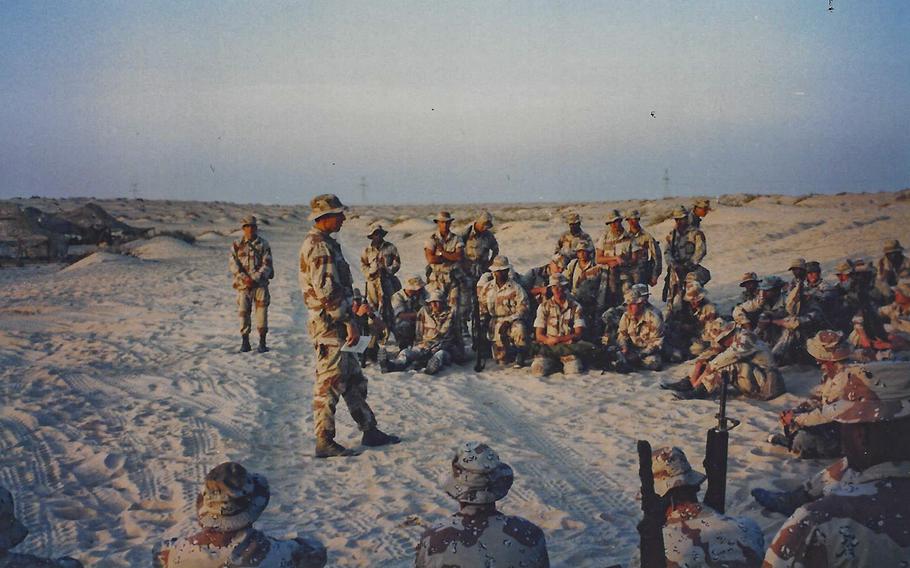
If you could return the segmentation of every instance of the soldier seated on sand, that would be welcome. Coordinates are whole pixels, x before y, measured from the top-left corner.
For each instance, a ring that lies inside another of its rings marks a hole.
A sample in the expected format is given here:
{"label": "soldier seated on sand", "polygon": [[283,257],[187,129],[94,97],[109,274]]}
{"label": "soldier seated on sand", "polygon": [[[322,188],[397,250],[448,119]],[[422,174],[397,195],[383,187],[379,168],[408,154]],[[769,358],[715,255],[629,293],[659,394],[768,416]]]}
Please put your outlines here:
{"label": "soldier seated on sand", "polygon": [[594,346],[581,340],[586,325],[582,313],[582,307],[569,295],[567,279],[560,273],[550,276],[549,282],[550,296],[538,307],[534,323],[536,344],[532,348],[535,354],[531,367],[532,375],[545,376],[553,372],[561,365],[564,375],[580,374],[584,369],[582,357],[592,352]]}
{"label": "soldier seated on sand", "polygon": [[425,305],[426,297],[425,284],[421,276],[416,275],[409,278],[402,289],[393,295],[391,301],[394,319],[394,327],[393,331],[399,348],[411,347],[415,339],[417,316],[421,308]]}
{"label": "soldier seated on sand", "polygon": [[426,374],[435,374],[451,363],[453,359],[460,360],[462,356],[459,338],[459,330],[455,324],[456,316],[455,310],[446,305],[444,291],[434,287],[428,292],[427,303],[418,313],[416,325],[416,342],[414,346],[401,350],[396,358],[390,360],[384,350],[380,353],[379,363],[383,372],[403,371],[413,364],[422,367]]}
{"label": "soldier seated on sand", "polygon": [[880,308],[878,313],[881,318],[888,336],[888,341],[895,351],[905,351],[910,350],[910,279],[898,282],[892,289],[893,302]]}
{"label": "soldier seated on sand", "polygon": [[688,566],[757,568],[761,565],[764,543],[762,531],[754,520],[744,517],[731,517],[718,513],[706,505],[698,502],[698,491],[707,476],[693,470],[682,450],[677,447],[662,447],[652,453],[652,468],[654,480],[654,490],[667,508],[663,536],[667,566]]}
{"label": "soldier seated on sand", "polygon": [[203,488],[196,500],[196,518],[202,530],[191,536],[171,539],[157,545],[153,552],[153,566],[160,568],[219,568],[229,566],[262,567],[317,568],[324,566],[327,560],[326,550],[320,543],[300,537],[290,540],[277,540],[251,527],[269,503],[270,493],[266,478],[258,474],[250,474],[240,463],[226,462],[214,468],[207,474]]}
{"label": "soldier seated on sand", "polygon": [[619,367],[627,369],[643,368],[651,370],[660,370],[663,364],[664,334],[664,325],[663,318],[659,310],[650,304],[648,286],[644,284],[636,284],[625,293],[626,310],[620,318],[617,333],[617,345],[619,349]]}
{"label": "soldier seated on sand", "polygon": [[15,518],[14,503],[11,492],[0,486],[0,567],[5,568],[83,568],[81,563],[69,557],[63,557],[55,560],[37,557],[29,554],[21,554],[9,551],[25,540],[29,530]]}
{"label": "soldier seated on sand", "polygon": [[452,473],[445,485],[445,492],[459,503],[460,511],[448,519],[433,526],[424,533],[417,548],[416,568],[470,567],[492,566],[536,568],[549,568],[545,536],[539,527],[521,517],[505,515],[496,509],[496,502],[506,496],[513,483],[514,475],[510,466],[502,462],[497,454],[485,444],[467,441],[458,447],[451,462]]}
{"label": "soldier seated on sand", "polygon": [[680,399],[691,399],[708,398],[718,393],[723,380],[728,380],[730,385],[743,395],[752,398],[767,400],[777,397],[785,391],[783,378],[773,361],[770,348],[751,331],[743,328],[738,328],[734,322],[729,322],[720,329],[714,339],[715,344],[705,357],[700,357],[689,375],[676,382],[662,384],[661,387],[677,391],[676,397]]}
{"label": "soldier seated on sand", "polygon": [[723,324],[715,305],[707,299],[706,290],[696,281],[687,284],[686,291],[684,295],[684,302],[678,311],[672,313],[672,321],[667,323],[673,328],[674,343],[682,352],[697,356],[711,347],[713,337]]}
{"label": "soldier seated on sand", "polygon": [[529,304],[528,295],[521,286],[512,276],[511,266],[507,257],[500,255],[495,258],[490,266],[493,281],[485,282],[478,282],[477,297],[482,299],[479,308],[481,319],[489,318],[489,334],[491,338],[493,356],[500,366],[514,361],[515,367],[524,367],[528,346],[526,318],[529,312]]}
{"label": "soldier seated on sand", "polygon": [[760,280],[755,272],[745,272],[741,278],[738,286],[742,288],[740,303],[747,302],[755,298],[759,295],[759,288]]}

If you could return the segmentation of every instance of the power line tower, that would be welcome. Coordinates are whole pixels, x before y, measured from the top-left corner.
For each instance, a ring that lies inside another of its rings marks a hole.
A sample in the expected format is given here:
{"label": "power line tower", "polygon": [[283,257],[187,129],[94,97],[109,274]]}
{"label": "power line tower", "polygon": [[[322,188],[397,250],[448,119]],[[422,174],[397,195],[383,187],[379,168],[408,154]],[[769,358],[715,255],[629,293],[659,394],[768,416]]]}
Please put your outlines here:
{"label": "power line tower", "polygon": [[361,195],[361,203],[365,205],[367,200],[366,197],[368,185],[366,181],[366,177],[362,176],[358,185],[360,187]]}
{"label": "power line tower", "polygon": [[130,191],[133,199],[138,199],[139,195],[139,186],[138,182],[132,182],[130,186]]}
{"label": "power line tower", "polygon": [[670,184],[669,170],[665,169],[664,175],[662,179],[663,183],[663,198],[670,198],[669,182]]}

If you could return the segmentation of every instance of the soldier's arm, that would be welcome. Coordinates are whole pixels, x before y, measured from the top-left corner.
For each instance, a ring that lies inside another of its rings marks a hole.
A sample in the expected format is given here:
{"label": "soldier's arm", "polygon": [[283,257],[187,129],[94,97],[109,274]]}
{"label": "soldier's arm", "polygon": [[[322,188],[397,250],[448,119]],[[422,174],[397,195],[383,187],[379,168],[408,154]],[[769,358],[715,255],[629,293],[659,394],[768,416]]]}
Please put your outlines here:
{"label": "soldier's arm", "polygon": [[232,244],[229,259],[229,268],[232,275],[236,277],[241,273],[240,267],[241,265],[240,261],[237,255],[238,246],[236,242]]}
{"label": "soldier's arm", "polygon": [[267,242],[263,241],[263,252],[262,263],[258,270],[255,271],[251,276],[252,279],[261,284],[266,284],[272,273],[273,269],[273,261],[272,252],[270,246]]}
{"label": "soldier's arm", "polygon": [[663,348],[665,333],[665,327],[663,319],[658,314],[654,314],[651,320],[651,333],[645,349],[649,352],[657,352]]}
{"label": "soldier's arm", "polygon": [[458,238],[456,246],[455,251],[451,252],[442,251],[442,258],[449,262],[460,262],[464,257],[464,244],[462,240]]}
{"label": "soldier's arm", "polygon": [[651,277],[654,283],[662,273],[662,254],[660,245],[658,241],[652,237],[648,239],[648,243],[651,257],[653,260],[652,272]]}
{"label": "soldier's arm", "polygon": [[490,239],[491,241],[490,255],[489,260],[490,262],[499,255],[500,250],[498,240],[492,235]]}
{"label": "soldier's arm", "polygon": [[395,245],[390,244],[389,247],[390,249],[387,262],[386,263],[386,269],[389,274],[396,274],[399,270],[401,265],[401,261],[399,253]]}
{"label": "soldier's arm", "polygon": [[720,353],[708,361],[708,366],[713,370],[719,370],[734,364],[738,362],[741,358],[741,354],[731,346]]}
{"label": "soldier's arm", "polygon": [[707,253],[707,249],[706,240],[704,234],[701,230],[696,230],[694,239],[695,249],[690,262],[693,264],[700,264],[706,255]]}
{"label": "soldier's arm", "polygon": [[361,270],[364,276],[368,278],[372,276],[374,272],[369,259],[369,248],[371,247],[366,247],[361,254],[360,258]]}
{"label": "soldier's arm", "polygon": [[301,250],[301,272],[305,270],[309,273],[310,288],[301,290],[305,294],[310,294],[318,300],[322,306],[323,313],[330,321],[347,323],[351,317],[350,302],[346,299],[344,291],[336,284],[335,266],[329,248],[325,243],[318,242]]}
{"label": "soldier's arm", "polygon": [[514,320],[523,319],[530,309],[530,302],[528,293],[520,286],[516,286],[517,299]]}

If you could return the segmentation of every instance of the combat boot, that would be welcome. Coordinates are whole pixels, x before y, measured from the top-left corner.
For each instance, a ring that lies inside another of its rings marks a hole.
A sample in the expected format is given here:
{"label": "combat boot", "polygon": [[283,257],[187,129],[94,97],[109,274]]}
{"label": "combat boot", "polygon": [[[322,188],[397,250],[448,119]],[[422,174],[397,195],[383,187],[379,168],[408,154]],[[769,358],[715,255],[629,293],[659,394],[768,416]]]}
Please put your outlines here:
{"label": "combat boot", "polygon": [[776,492],[760,488],[756,488],[751,491],[752,495],[757,502],[765,508],[771,511],[781,513],[788,516],[793,514],[795,510],[810,500],[805,491],[801,488],[786,492]]}
{"label": "combat boot", "polygon": [[692,383],[688,377],[684,377],[678,381],[668,382],[661,382],[660,388],[668,390],[681,391],[689,391],[693,389]]}
{"label": "combat boot", "polygon": [[333,440],[328,438],[321,438],[316,441],[314,456],[317,458],[342,457],[346,457],[358,455],[356,451],[344,447]]}
{"label": "combat boot", "polygon": [[270,351],[266,345],[266,338],[267,332],[263,331],[264,332],[260,332],[259,345],[257,351],[260,353],[264,353]]}
{"label": "combat boot", "polygon": [[364,432],[362,438],[362,444],[370,447],[374,447],[399,443],[401,440],[399,437],[385,433],[374,426],[374,427]]}
{"label": "combat boot", "polygon": [[527,363],[525,355],[522,350],[516,353],[515,359],[513,364],[513,368],[519,369],[525,367]]}
{"label": "combat boot", "polygon": [[242,344],[239,352],[251,352],[251,346],[249,338],[249,334],[242,334]]}
{"label": "combat boot", "polygon": [[696,388],[688,390],[674,392],[674,397],[678,400],[709,399],[711,396],[704,387],[704,386],[700,384]]}

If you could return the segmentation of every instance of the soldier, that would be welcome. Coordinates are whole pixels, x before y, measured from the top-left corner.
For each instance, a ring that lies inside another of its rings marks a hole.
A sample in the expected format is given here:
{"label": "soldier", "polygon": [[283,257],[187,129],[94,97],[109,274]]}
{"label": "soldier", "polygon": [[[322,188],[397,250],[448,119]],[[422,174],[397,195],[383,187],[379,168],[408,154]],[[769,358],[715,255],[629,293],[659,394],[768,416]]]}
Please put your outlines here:
{"label": "soldier", "polygon": [[592,238],[585,232],[581,228],[581,219],[577,212],[570,212],[566,215],[565,220],[569,226],[569,230],[564,233],[559,237],[556,248],[554,252],[563,255],[563,266],[576,256],[576,248],[579,242],[585,242],[590,250],[594,251],[594,244]]}
{"label": "soldier", "polygon": [[381,353],[379,362],[383,372],[401,371],[407,369],[410,364],[415,363],[424,367],[424,373],[434,375],[451,363],[453,359],[461,359],[460,346],[458,339],[458,330],[455,324],[456,317],[453,310],[446,305],[444,292],[434,287],[428,292],[427,303],[418,313],[416,324],[416,345],[402,350],[395,359],[387,360]]}
{"label": "soldier", "polygon": [[820,263],[816,261],[808,261],[806,264],[806,275],[804,293],[808,294],[821,308],[823,313],[826,317],[831,310],[832,303],[835,297],[835,293],[832,289],[831,285],[823,280]]}
{"label": "soldier", "polygon": [[9,551],[24,541],[29,531],[23,524],[16,519],[15,514],[13,497],[7,489],[0,487],[0,568],[83,568],[81,563],[69,557],[63,557],[55,560],[37,557],[29,554],[21,554]]}
{"label": "soldier", "polygon": [[686,305],[675,314],[673,324],[679,327],[675,331],[679,345],[695,357],[711,347],[715,333],[726,323],[719,316],[715,305],[707,299],[706,293],[701,285],[697,282],[693,282],[688,288],[684,296]]}
{"label": "soldier", "polygon": [[409,347],[413,344],[415,337],[417,314],[424,305],[426,299],[425,284],[421,276],[415,275],[407,280],[403,289],[394,294],[391,301],[394,319],[394,325],[393,329],[398,347],[403,348]]}
{"label": "soldier", "polygon": [[445,568],[493,566],[504,567],[549,568],[549,561],[545,538],[541,529],[526,519],[505,515],[497,510],[496,502],[506,496],[514,480],[514,474],[510,466],[502,462],[497,454],[486,444],[468,441],[456,448],[452,463],[452,473],[445,485],[445,492],[459,503],[460,511],[447,520],[433,526],[424,533],[417,547],[415,568]]}
{"label": "soldier", "polygon": [[485,292],[478,290],[478,297],[484,299],[480,305],[481,318],[489,318],[489,331],[493,348],[493,356],[498,363],[504,365],[513,360],[516,368],[524,367],[526,359],[528,345],[526,320],[529,313],[529,300],[527,294],[518,282],[512,277],[511,266],[507,257],[499,255],[494,260],[490,267],[494,280],[485,286]]}
{"label": "soldier", "polygon": [[641,215],[638,210],[632,210],[625,215],[628,226],[627,234],[629,239],[630,256],[627,271],[631,284],[644,284],[655,287],[662,271],[662,257],[659,242],[647,232],[643,230],[640,223]]}
{"label": "soldier", "polygon": [[892,289],[893,302],[879,309],[879,313],[884,323],[888,336],[888,342],[897,350],[905,350],[910,349],[910,279],[899,281]]}
{"label": "soldier", "polygon": [[690,224],[696,228],[700,228],[701,222],[707,215],[712,210],[709,199],[699,198],[694,202],[690,216]]}
{"label": "soldier", "polygon": [[799,285],[804,285],[806,280],[807,268],[805,259],[801,258],[795,258],[790,263],[788,269],[794,277],[786,286],[786,290],[790,290]]}
{"label": "soldier", "polygon": [[892,354],[887,331],[884,326],[884,322],[879,314],[879,307],[882,303],[883,297],[873,284],[873,274],[871,265],[860,259],[852,262],[853,269],[850,275],[849,284],[846,292],[842,297],[840,309],[846,316],[850,316],[848,327],[849,332],[848,341],[854,348],[854,357],[859,360],[870,361],[888,359]]}
{"label": "soldier", "polygon": [[779,338],[773,346],[772,352],[779,365],[791,362],[799,362],[810,359],[805,348],[806,339],[812,336],[821,325],[824,318],[821,307],[815,300],[815,296],[806,292],[807,285],[804,280],[796,276],[785,294],[784,305],[786,313],[783,318],[771,318],[771,325],[781,328]]}
{"label": "soldier", "polygon": [[[448,305],[457,319],[461,311],[461,303],[465,300],[461,297],[460,290],[464,276],[461,266],[464,259],[464,244],[460,237],[451,231],[451,225],[454,219],[448,211],[440,211],[434,220],[438,227],[424,243],[424,249],[427,266],[428,275],[427,279],[428,285],[441,290],[445,297]],[[456,327],[456,331],[462,331],[460,322]]]}
{"label": "soldier", "polygon": [[741,278],[739,283],[739,287],[743,288],[740,303],[744,303],[756,298],[759,294],[759,288],[760,280],[755,272],[745,272]]}
{"label": "soldier", "polygon": [[718,331],[714,339],[716,346],[710,352],[710,356],[699,359],[688,377],[672,383],[663,383],[661,387],[677,391],[675,396],[680,399],[701,399],[708,398],[717,393],[722,381],[726,379],[741,395],[762,400],[767,400],[777,397],[785,391],[783,378],[774,363],[770,348],[750,330],[737,327],[735,323],[730,322]]}
{"label": "soldier", "polygon": [[520,278],[523,286],[528,293],[535,309],[537,305],[541,304],[547,297],[548,291],[549,280],[552,275],[562,273],[566,265],[565,258],[559,252],[552,256],[547,264],[537,267],[531,269]]}
{"label": "soldier", "polygon": [[362,272],[366,280],[365,292],[367,300],[373,311],[377,313],[388,328],[393,326],[393,317],[391,305],[391,297],[402,288],[396,274],[400,268],[401,262],[399,254],[395,245],[383,239],[388,234],[381,224],[375,223],[371,226],[367,237],[371,242],[364,250],[360,258]]}
{"label": "soldier", "polygon": [[314,224],[301,245],[299,280],[303,299],[309,311],[308,329],[316,354],[316,376],[313,405],[316,445],[315,456],[319,458],[355,455],[335,441],[335,410],[339,398],[343,397],[353,418],[363,432],[362,443],[367,446],[378,446],[400,442],[400,438],[386,434],[377,428],[375,416],[366,400],[368,391],[366,378],[362,373],[356,357],[350,352],[341,350],[344,345],[353,346],[359,341],[359,331],[352,317],[352,275],[339,244],[330,234],[340,230],[345,220],[346,208],[334,194],[324,194],[312,198],[310,219]]}
{"label": "soldier", "polygon": [[890,301],[890,288],[897,285],[899,280],[910,278],[910,260],[903,253],[903,248],[898,240],[890,240],[885,243],[883,253],[885,254],[877,261],[877,284],[882,294]]}
{"label": "soldier", "polygon": [[242,221],[243,237],[232,244],[231,258],[229,266],[233,277],[233,286],[238,293],[237,300],[241,322],[242,345],[240,352],[251,352],[249,337],[252,325],[251,318],[252,309],[255,304],[256,325],[259,336],[258,353],[267,352],[266,337],[268,330],[267,310],[270,303],[269,282],[274,276],[271,248],[268,242],[257,234],[257,220],[255,216],[247,216]]}
{"label": "soldier", "polygon": [[629,287],[626,273],[631,257],[631,241],[622,224],[623,218],[618,210],[613,210],[604,223],[608,226],[597,245],[595,260],[603,271],[598,307],[600,312],[622,303],[624,291]]}
{"label": "soldier", "polygon": [[601,320],[603,324],[603,332],[598,349],[599,364],[603,371],[610,371],[622,373],[627,373],[629,369],[622,355],[618,342],[618,333],[620,321],[626,310],[624,305],[607,309],[601,316]]}
{"label": "soldier", "polygon": [[493,217],[489,212],[483,211],[474,222],[465,229],[460,236],[464,244],[463,277],[461,295],[462,299],[460,317],[463,328],[470,320],[475,298],[477,284],[481,276],[488,271],[492,261],[499,253],[499,244],[492,231],[493,223]]}
{"label": "soldier", "polygon": [[534,323],[536,343],[534,347],[535,354],[530,371],[537,376],[545,376],[555,371],[560,363],[565,376],[580,374],[584,369],[581,357],[593,348],[589,343],[580,341],[586,325],[581,307],[568,293],[568,282],[563,274],[553,274],[549,281],[550,297],[538,306]]}
{"label": "soldier", "polygon": [[734,320],[741,318],[748,319],[752,327],[763,341],[770,345],[775,345],[781,336],[782,327],[778,325],[772,325],[773,320],[781,320],[788,315],[782,290],[784,286],[783,280],[774,275],[763,278],[759,286],[759,295],[754,299],[736,306],[733,311]]}
{"label": "soldier", "polygon": [[840,424],[841,444],[849,471],[841,472],[842,482],[828,487],[822,497],[797,509],[779,530],[765,556],[764,567],[834,566],[853,567],[907,565],[910,560],[910,517],[907,513],[907,504],[910,500],[910,377],[905,367],[899,368],[889,365],[873,376],[840,382],[838,390],[820,410],[823,416]]}
{"label": "soldier", "polygon": [[[577,258],[570,261],[563,272],[569,283],[569,290],[582,307],[585,320],[593,322],[596,315],[603,312],[599,308],[598,296],[601,284],[602,270],[600,266],[594,262],[590,251],[585,243],[579,242],[576,246]],[[597,326],[592,325],[585,329],[589,335],[586,339],[592,339],[591,335],[596,334]]]}
{"label": "soldier", "polygon": [[652,467],[655,492],[667,506],[663,536],[667,567],[725,567],[756,568],[760,566],[764,547],[764,538],[761,530],[754,520],[744,517],[731,517],[718,513],[706,505],[698,502],[698,491],[707,476],[693,470],[682,450],[677,447],[664,447],[656,449],[652,455]]}
{"label": "soldier", "polygon": [[619,320],[616,342],[620,352],[619,366],[629,369],[636,368],[644,368],[650,370],[660,370],[663,364],[664,334],[664,321],[659,311],[649,303],[649,292],[646,284],[636,284],[625,293],[626,310]]}
{"label": "soldier", "polygon": [[239,463],[225,462],[211,470],[206,476],[204,485],[196,500],[196,518],[202,530],[192,536],[170,539],[156,546],[153,551],[153,565],[157,568],[218,568],[227,566],[317,568],[325,566],[327,559],[326,550],[321,543],[301,537],[290,540],[280,540],[269,537],[252,526],[268,505],[270,498],[269,484],[264,476],[250,473]]}
{"label": "soldier", "polygon": [[667,237],[667,244],[664,254],[664,259],[667,266],[667,273],[664,286],[668,313],[677,310],[682,304],[685,291],[684,286],[688,274],[694,273],[693,278],[704,286],[710,279],[710,272],[700,264],[707,252],[704,234],[699,228],[690,226],[689,219],[689,213],[683,206],[679,206],[671,213],[675,223],[675,227]]}

